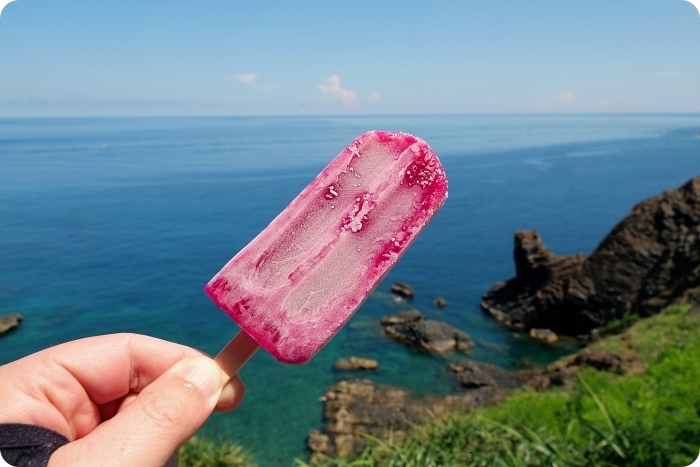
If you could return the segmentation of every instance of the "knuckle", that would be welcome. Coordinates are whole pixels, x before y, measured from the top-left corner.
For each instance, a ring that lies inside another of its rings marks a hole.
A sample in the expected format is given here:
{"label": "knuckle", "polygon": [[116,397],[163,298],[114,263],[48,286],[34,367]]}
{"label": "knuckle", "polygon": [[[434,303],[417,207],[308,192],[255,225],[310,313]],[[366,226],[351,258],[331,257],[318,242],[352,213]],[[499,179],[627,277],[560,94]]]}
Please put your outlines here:
{"label": "knuckle", "polygon": [[187,406],[183,400],[172,394],[164,393],[157,393],[152,395],[148,403],[144,404],[144,412],[148,421],[157,427],[166,429],[178,426],[185,422],[187,418]]}

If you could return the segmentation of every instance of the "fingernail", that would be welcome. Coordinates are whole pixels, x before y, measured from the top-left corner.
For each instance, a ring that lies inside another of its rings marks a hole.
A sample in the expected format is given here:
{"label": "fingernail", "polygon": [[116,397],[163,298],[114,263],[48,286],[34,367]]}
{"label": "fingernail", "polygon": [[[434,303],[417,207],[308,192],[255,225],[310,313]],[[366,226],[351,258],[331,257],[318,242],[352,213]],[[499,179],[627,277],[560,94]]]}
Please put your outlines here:
{"label": "fingernail", "polygon": [[192,357],[182,362],[182,366],[176,374],[188,382],[188,386],[199,389],[208,399],[217,395],[222,388],[222,380],[221,371],[218,366],[213,360],[203,357]]}

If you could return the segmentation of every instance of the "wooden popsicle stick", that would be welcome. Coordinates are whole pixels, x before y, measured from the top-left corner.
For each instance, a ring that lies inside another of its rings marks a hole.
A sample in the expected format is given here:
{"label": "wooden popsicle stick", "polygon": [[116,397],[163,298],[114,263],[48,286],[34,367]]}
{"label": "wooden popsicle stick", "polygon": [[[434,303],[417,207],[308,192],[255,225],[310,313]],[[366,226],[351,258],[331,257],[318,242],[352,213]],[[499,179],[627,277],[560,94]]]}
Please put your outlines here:
{"label": "wooden popsicle stick", "polygon": [[229,382],[260,347],[258,343],[244,331],[242,329],[216,356],[214,360],[220,367],[225,376],[223,383],[224,387]]}

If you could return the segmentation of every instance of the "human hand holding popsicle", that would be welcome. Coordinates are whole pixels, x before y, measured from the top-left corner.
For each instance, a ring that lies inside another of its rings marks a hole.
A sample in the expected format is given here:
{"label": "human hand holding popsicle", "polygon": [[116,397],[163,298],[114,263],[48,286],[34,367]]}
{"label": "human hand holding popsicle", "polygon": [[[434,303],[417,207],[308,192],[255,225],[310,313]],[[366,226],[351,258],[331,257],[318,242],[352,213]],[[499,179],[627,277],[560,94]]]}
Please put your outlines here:
{"label": "human hand holding popsicle", "polygon": [[[240,379],[235,378],[222,389],[224,376],[214,361],[191,348],[145,336],[129,334],[119,334],[82,339],[53,347],[0,367],[0,423],[26,424],[47,428],[65,437],[68,443],[57,449],[50,458],[50,466],[115,465],[163,466],[181,445],[192,436],[214,410],[225,411],[234,409],[242,399],[245,391]],[[18,440],[29,445],[36,440]]]}

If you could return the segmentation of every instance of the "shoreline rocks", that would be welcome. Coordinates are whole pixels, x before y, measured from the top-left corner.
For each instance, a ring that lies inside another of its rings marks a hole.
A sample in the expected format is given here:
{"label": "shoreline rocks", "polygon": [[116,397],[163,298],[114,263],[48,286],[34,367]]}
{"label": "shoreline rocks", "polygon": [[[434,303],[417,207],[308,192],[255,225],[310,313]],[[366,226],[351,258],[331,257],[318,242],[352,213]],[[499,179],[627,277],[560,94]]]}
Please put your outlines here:
{"label": "shoreline rocks", "polygon": [[442,397],[417,397],[407,390],[360,379],[340,381],[326,391],[321,399],[324,404],[324,429],[311,431],[306,443],[311,453],[311,460],[325,456],[345,458],[356,452],[360,452],[366,445],[366,434],[374,436],[380,439],[386,439],[390,436],[395,440],[399,440],[407,429],[417,422],[439,417],[455,410],[470,410],[486,403],[492,403],[506,396],[506,391],[496,388],[479,389],[459,394]]}
{"label": "shoreline rocks", "polygon": [[635,357],[623,354],[591,349],[587,347],[578,352],[555,362],[543,369],[531,370],[523,370],[513,373],[523,381],[523,385],[536,390],[542,390],[557,386],[568,386],[577,380],[579,369],[584,366],[593,368],[600,371],[604,371],[622,375],[623,374],[631,375],[641,373],[644,369],[643,364]]}
{"label": "shoreline rocks", "polygon": [[18,313],[14,313],[6,315],[0,316],[0,336],[1,336],[19,327],[23,319],[22,315]]}
{"label": "shoreline rocks", "polygon": [[402,343],[420,348],[427,351],[442,354],[454,351],[468,351],[472,349],[474,344],[468,334],[445,322],[427,319],[417,310],[409,310],[380,318],[380,323],[385,326],[385,333],[391,338]]}
{"label": "shoreline rocks", "polygon": [[415,295],[415,290],[408,284],[404,282],[397,282],[391,285],[391,292],[403,298],[412,299]]}
{"label": "shoreline rocks", "polygon": [[425,319],[423,313],[416,309],[411,309],[398,312],[391,315],[383,316],[380,320],[380,325],[386,326],[405,323]]}
{"label": "shoreline rocks", "polygon": [[529,332],[530,337],[534,340],[545,344],[552,345],[558,342],[559,339],[557,334],[552,331],[548,329],[531,328]]}
{"label": "shoreline rocks", "polygon": [[700,177],[695,177],[677,189],[667,191],[639,203],[618,223],[590,256],[579,254],[564,256],[556,255],[547,249],[535,230],[516,230],[514,242],[515,277],[496,284],[482,297],[481,308],[509,328],[527,331],[533,328],[546,328],[558,334],[572,336],[584,336],[612,321],[619,320],[632,311],[644,317],[654,315],[671,303],[686,303],[692,294],[697,294],[700,287]]}
{"label": "shoreline rocks", "polygon": [[536,390],[542,390],[555,386],[567,386],[576,381],[581,367],[587,366],[620,374],[635,374],[644,370],[640,361],[632,356],[585,348],[575,354],[563,358],[543,369],[525,370],[510,372],[495,366],[466,359],[448,365],[463,389],[457,393],[442,397],[418,397],[405,389],[375,383],[365,379],[342,380],[327,390],[321,398],[324,404],[324,425],[322,430],[312,430],[306,443],[311,453],[311,460],[325,456],[345,458],[362,450],[366,445],[366,434],[382,439],[400,440],[406,430],[416,423],[430,420],[455,411],[470,411],[482,406],[496,404],[517,389],[526,386]]}
{"label": "shoreline rocks", "polygon": [[373,359],[353,356],[345,359],[340,359],[335,362],[334,367],[335,370],[375,370],[379,368],[379,363]]}

